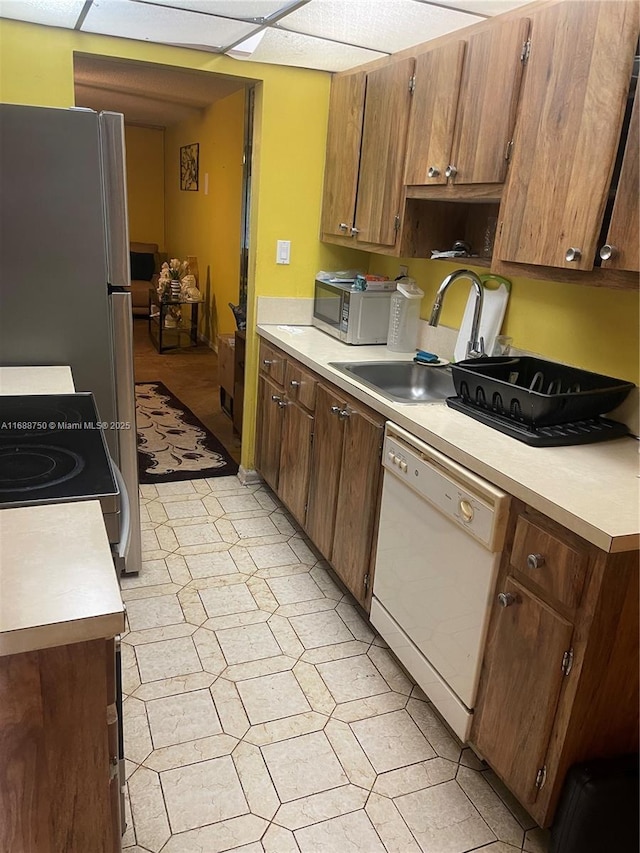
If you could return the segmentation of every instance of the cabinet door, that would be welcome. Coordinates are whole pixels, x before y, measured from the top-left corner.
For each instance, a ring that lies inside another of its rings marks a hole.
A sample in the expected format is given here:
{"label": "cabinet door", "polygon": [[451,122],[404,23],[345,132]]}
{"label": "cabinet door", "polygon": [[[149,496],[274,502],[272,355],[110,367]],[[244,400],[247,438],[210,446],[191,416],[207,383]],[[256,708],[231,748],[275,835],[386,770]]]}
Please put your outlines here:
{"label": "cabinet door", "polygon": [[522,103],[515,136],[510,171],[503,196],[493,257],[501,260],[589,271],[593,265],[622,123],[637,36],[637,4],[616,0],[594,3],[567,2],[544,8],[532,16],[531,51],[521,99]]}
{"label": "cabinet door", "polygon": [[403,191],[403,177],[407,130],[411,97],[410,84],[414,66],[414,59],[405,59],[368,73],[359,178],[356,209],[357,241],[392,246],[396,243]]}
{"label": "cabinet door", "polygon": [[471,741],[482,755],[487,756],[493,768],[525,806],[534,802],[537,795],[536,779],[538,772],[544,765],[564,676],[561,668],[564,652],[570,648],[573,628],[571,624],[514,580],[508,577],[501,592],[513,597],[513,603],[505,607],[496,606],[494,630],[485,665],[471,736]]}
{"label": "cabinet door", "polygon": [[626,144],[623,162],[615,198],[612,216],[607,237],[607,244],[610,257],[602,262],[602,267],[607,268],[640,272],[640,247],[638,237],[640,226],[638,186],[640,182],[639,157],[639,138],[640,96],[636,93]]}
{"label": "cabinet door", "polygon": [[346,411],[341,471],[337,503],[335,528],[331,562],[338,575],[360,603],[365,605],[367,597],[365,578],[369,570],[381,469],[380,458],[384,425],[347,406]]}
{"label": "cabinet door", "polygon": [[331,87],[326,155],[322,218],[322,233],[331,235],[352,236],[360,155],[366,79],[364,71],[344,76],[334,76]]}
{"label": "cabinet door", "polygon": [[405,171],[405,185],[427,185],[447,184],[445,172],[450,161],[465,48],[465,42],[458,41],[424,53],[416,59],[415,72],[415,82],[408,135]]}
{"label": "cabinet door", "polygon": [[278,494],[298,522],[304,526],[309,482],[311,452],[314,418],[297,404],[289,401],[284,411],[278,485]]}
{"label": "cabinet door", "polygon": [[326,387],[318,385],[317,389],[311,477],[306,518],[306,530],[314,544],[327,559],[331,559],[340,471],[343,440],[343,421],[338,416],[338,412],[344,409],[344,400],[336,396]]}
{"label": "cabinet door", "polygon": [[265,377],[259,375],[258,386],[258,394],[256,448],[256,467],[270,487],[276,492],[278,488],[278,476],[280,460],[282,420],[283,406],[278,405],[283,402],[281,388]]}
{"label": "cabinet door", "polygon": [[519,19],[498,24],[470,38],[467,44],[457,117],[452,159],[451,163],[455,170],[455,184],[501,183],[505,180],[508,162],[506,156],[508,143],[512,140],[523,68],[522,56],[530,25],[529,19]]}

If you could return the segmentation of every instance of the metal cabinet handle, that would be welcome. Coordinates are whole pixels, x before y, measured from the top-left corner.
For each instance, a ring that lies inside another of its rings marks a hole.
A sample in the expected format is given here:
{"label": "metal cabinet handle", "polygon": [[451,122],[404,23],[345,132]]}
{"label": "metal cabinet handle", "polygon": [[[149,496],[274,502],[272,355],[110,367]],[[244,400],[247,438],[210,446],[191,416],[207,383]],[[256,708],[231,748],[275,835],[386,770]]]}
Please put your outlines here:
{"label": "metal cabinet handle", "polygon": [[299,388],[301,384],[300,382],[295,380],[291,380],[290,382],[290,386],[295,388]]}
{"label": "metal cabinet handle", "polygon": [[618,255],[618,250],[615,246],[608,244],[604,244],[599,251],[599,255],[602,260],[609,260],[613,258]]}
{"label": "metal cabinet handle", "polygon": [[440,170],[436,167],[432,166],[428,168],[427,176],[430,178],[434,178],[439,176],[440,174]]}
{"label": "metal cabinet handle", "polygon": [[355,227],[351,227],[351,229],[350,230],[352,235],[355,235],[361,232],[358,231],[360,230]]}
{"label": "metal cabinet handle", "polygon": [[527,567],[530,569],[537,569],[542,567],[545,563],[545,559],[543,555],[539,554],[529,554],[527,557]]}
{"label": "metal cabinet handle", "polygon": [[579,248],[571,247],[567,249],[565,256],[565,260],[568,262],[578,262],[581,258],[581,251]]}
{"label": "metal cabinet handle", "polygon": [[280,402],[282,398],[280,397],[282,396],[277,395],[273,394],[275,395],[271,395],[271,397],[272,401],[276,402]]}
{"label": "metal cabinet handle", "polygon": [[348,224],[344,223],[339,223],[339,227],[338,225],[339,230],[347,231],[349,228]]}
{"label": "metal cabinet handle", "polygon": [[341,411],[341,407],[339,406],[331,406],[330,410],[331,414],[338,415]]}
{"label": "metal cabinet handle", "polygon": [[512,594],[508,593],[499,593],[497,597],[499,605],[503,607],[508,607],[515,603],[516,599]]}
{"label": "metal cabinet handle", "polygon": [[445,171],[445,176],[448,178],[454,177],[456,176],[458,172],[457,168],[453,165],[449,164],[451,165],[448,165]]}
{"label": "metal cabinet handle", "polygon": [[263,359],[263,364],[267,366],[270,365],[274,364],[276,362],[273,360],[267,359]]}
{"label": "metal cabinet handle", "polygon": [[349,417],[350,417],[350,413],[347,409],[343,409],[338,412],[338,415],[339,419],[345,419]]}
{"label": "metal cabinet handle", "polygon": [[285,401],[279,400],[277,404],[280,408],[283,408],[287,406],[287,404]]}

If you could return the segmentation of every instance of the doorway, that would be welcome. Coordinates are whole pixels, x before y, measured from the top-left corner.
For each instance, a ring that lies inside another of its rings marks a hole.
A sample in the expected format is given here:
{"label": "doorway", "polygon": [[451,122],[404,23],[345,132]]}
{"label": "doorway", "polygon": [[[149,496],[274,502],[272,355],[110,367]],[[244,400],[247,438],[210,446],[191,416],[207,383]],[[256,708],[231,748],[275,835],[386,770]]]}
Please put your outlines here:
{"label": "doorway", "polygon": [[[237,306],[239,316],[246,315],[248,281],[249,215],[253,121],[253,80],[106,57],[74,55],[76,105],[124,113],[129,135],[145,132],[162,140],[163,176],[149,175],[149,157],[137,153],[128,164],[130,241],[156,244],[169,258],[196,255],[200,274],[198,284],[205,301],[200,308],[199,343],[196,347],[159,353],[150,337],[148,316],[134,316],[135,377],[137,382],[160,381],[214,433],[237,462],[240,458],[241,443],[237,413],[234,424],[228,390],[221,405],[218,349],[220,335],[234,339],[237,326],[236,314],[230,306]],[[199,173],[196,187],[179,187],[178,149],[196,143],[199,149]],[[157,200],[160,182],[163,211],[159,224],[159,203],[150,201],[154,192]]]}

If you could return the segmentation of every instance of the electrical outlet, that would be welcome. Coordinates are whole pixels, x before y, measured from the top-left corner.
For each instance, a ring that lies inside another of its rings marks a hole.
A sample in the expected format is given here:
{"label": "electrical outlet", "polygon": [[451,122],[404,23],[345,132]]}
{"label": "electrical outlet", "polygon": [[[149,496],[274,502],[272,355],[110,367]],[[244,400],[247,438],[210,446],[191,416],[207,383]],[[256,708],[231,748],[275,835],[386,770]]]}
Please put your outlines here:
{"label": "electrical outlet", "polygon": [[404,265],[399,265],[399,276],[408,276],[408,266]]}

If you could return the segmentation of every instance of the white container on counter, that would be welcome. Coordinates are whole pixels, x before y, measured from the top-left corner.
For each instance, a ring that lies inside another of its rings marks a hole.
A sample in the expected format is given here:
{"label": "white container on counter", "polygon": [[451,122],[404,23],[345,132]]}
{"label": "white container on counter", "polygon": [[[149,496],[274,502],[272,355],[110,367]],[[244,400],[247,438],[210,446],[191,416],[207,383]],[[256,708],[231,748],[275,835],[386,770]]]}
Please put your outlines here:
{"label": "white container on counter", "polygon": [[391,297],[389,326],[388,331],[387,347],[390,351],[399,352],[415,353],[418,339],[420,314],[420,305],[424,294],[413,279],[403,278],[397,282],[397,290]]}

